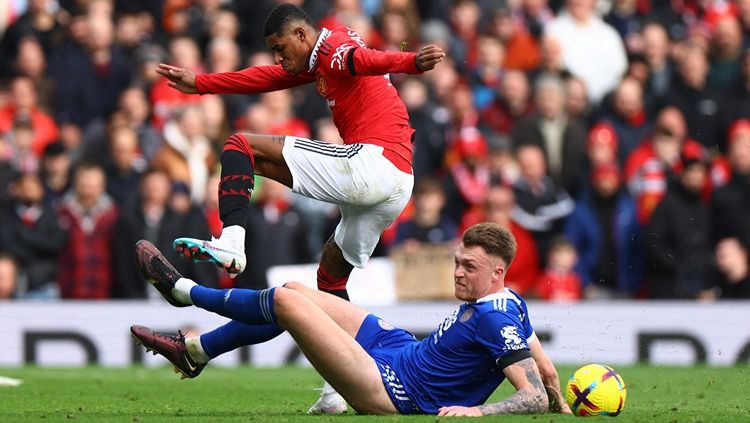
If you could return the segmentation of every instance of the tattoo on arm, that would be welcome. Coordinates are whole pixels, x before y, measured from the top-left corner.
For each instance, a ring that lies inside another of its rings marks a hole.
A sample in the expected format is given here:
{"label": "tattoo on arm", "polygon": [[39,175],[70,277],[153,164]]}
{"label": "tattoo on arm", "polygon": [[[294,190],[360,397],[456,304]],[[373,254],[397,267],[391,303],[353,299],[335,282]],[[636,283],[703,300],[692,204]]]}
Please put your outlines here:
{"label": "tattoo on arm", "polygon": [[283,144],[284,142],[286,137],[285,136],[273,135],[271,137],[273,142],[284,145]]}
{"label": "tattoo on arm", "polygon": [[565,400],[563,399],[561,391],[558,383],[556,384],[545,384],[545,388],[547,393],[549,404],[549,411],[553,412],[557,412],[561,411],[563,403],[565,405]]}
{"label": "tattoo on arm", "polygon": [[548,402],[544,387],[534,361],[532,358],[526,358],[510,366],[518,366],[522,368],[527,379],[531,386],[527,386],[522,388],[503,401],[496,403],[482,405],[478,407],[484,415],[521,414],[542,413],[547,410]]}

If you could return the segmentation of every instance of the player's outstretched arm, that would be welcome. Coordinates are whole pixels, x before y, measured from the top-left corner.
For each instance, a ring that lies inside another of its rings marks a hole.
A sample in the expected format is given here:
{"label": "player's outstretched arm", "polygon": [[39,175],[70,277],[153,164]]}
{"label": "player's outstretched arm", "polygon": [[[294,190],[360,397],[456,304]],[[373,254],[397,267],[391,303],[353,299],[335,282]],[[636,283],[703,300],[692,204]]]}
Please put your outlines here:
{"label": "player's outstretched arm", "polygon": [[472,416],[518,414],[531,414],[547,412],[548,402],[537,366],[532,358],[525,358],[504,368],[503,371],[507,378],[516,388],[516,392],[505,400],[500,402],[471,407],[452,406],[448,407],[442,407],[439,411],[438,416]]}
{"label": "player's outstretched arm", "polygon": [[350,49],[344,58],[339,59],[335,57],[331,64],[331,70],[342,75],[361,76],[383,75],[389,73],[398,73],[417,74],[431,70],[446,56],[443,50],[437,46],[429,45],[421,48],[419,52],[382,51],[361,47],[355,47],[347,45],[341,47]]}
{"label": "player's outstretched arm", "polygon": [[532,357],[538,366],[542,381],[548,396],[550,412],[557,412],[567,414],[572,414],[570,408],[567,404],[562,395],[558,374],[553,363],[543,349],[539,340],[535,338],[529,345]]}
{"label": "player's outstretched arm", "polygon": [[187,94],[196,94],[197,92],[195,81],[195,73],[187,69],[177,67],[166,64],[160,63],[157,68],[156,72],[168,79],[168,86]]}

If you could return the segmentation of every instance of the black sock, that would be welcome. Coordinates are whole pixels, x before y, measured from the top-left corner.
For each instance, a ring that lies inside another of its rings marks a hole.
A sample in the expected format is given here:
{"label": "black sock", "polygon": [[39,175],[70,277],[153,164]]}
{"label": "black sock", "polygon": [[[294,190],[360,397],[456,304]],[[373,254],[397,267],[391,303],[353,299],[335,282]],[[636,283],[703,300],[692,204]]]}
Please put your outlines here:
{"label": "black sock", "polygon": [[238,150],[225,150],[221,157],[221,178],[219,186],[219,211],[224,227],[235,225],[245,227],[249,213],[249,201],[254,185],[254,173],[251,158]]}

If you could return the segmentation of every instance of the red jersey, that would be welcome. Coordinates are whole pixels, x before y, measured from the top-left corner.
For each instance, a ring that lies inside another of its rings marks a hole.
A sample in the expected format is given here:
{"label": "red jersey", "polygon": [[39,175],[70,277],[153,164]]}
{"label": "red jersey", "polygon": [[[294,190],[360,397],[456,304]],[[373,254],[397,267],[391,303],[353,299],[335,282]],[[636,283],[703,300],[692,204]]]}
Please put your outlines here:
{"label": "red jersey", "polygon": [[386,52],[369,49],[359,34],[346,27],[338,27],[333,30],[322,28],[309,58],[307,71],[295,75],[286,71],[279,65],[250,67],[237,72],[197,75],[195,83],[198,93],[258,93],[286,89],[316,81],[318,93],[326,99],[333,116],[333,120],[345,144],[360,143],[374,144],[384,147],[384,155],[401,170],[410,173],[412,156],[411,137],[413,130],[409,125],[406,108],[391,83],[388,74],[392,72],[416,74],[422,72],[416,68],[416,52]]}

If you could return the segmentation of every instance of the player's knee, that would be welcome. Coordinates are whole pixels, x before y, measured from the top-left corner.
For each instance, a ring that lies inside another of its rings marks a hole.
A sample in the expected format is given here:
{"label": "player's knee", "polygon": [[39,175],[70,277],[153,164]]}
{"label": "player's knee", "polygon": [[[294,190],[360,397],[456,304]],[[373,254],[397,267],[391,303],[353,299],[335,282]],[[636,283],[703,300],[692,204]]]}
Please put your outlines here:
{"label": "player's knee", "polygon": [[285,288],[297,291],[300,291],[307,287],[303,284],[299,282],[294,281],[290,281],[283,284],[282,286]]}
{"label": "player's knee", "polygon": [[229,137],[225,142],[223,148],[223,152],[232,151],[236,151],[248,156],[251,157],[253,156],[252,148],[248,139],[244,134],[240,133],[236,133]]}

